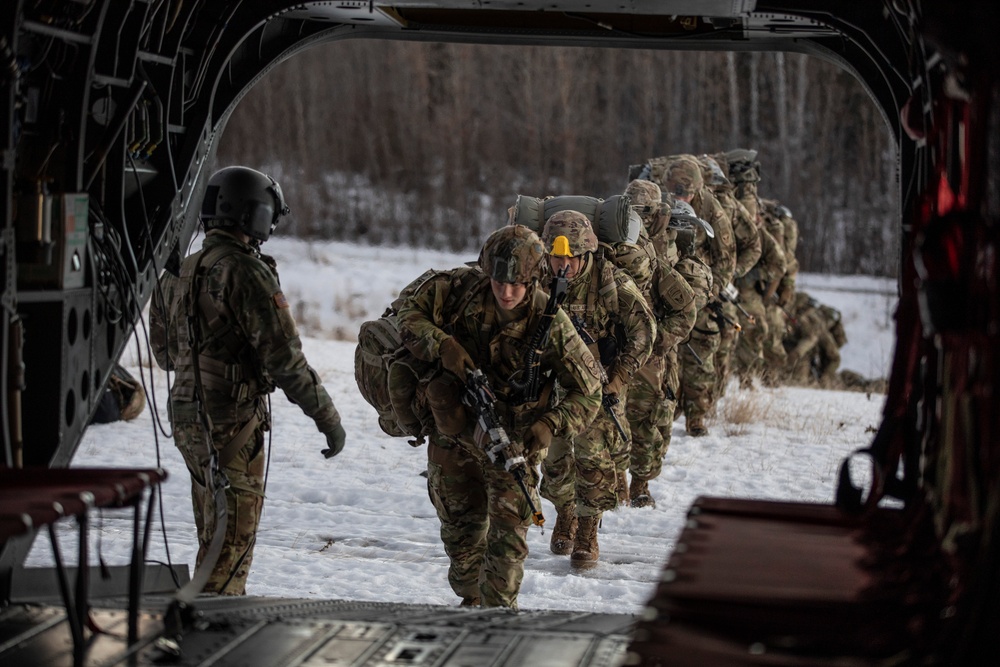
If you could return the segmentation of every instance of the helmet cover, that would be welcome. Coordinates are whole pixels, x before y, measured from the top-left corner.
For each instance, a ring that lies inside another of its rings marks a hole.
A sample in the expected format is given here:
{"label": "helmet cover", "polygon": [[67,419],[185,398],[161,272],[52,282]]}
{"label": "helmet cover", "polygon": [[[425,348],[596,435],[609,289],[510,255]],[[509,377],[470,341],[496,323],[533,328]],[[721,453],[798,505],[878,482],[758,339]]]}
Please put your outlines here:
{"label": "helmet cover", "polygon": [[542,275],[545,252],[538,235],[526,226],[513,224],[503,227],[492,233],[483,245],[478,261],[480,267],[490,278],[503,283],[523,283],[530,284]]}
{"label": "helmet cover", "polygon": [[[542,240],[549,255],[560,256],[578,257],[596,250],[598,246],[598,239],[588,218],[581,212],[570,210],[563,210],[552,215],[546,222],[543,229]],[[565,237],[565,243],[561,240],[557,241],[561,237]]]}

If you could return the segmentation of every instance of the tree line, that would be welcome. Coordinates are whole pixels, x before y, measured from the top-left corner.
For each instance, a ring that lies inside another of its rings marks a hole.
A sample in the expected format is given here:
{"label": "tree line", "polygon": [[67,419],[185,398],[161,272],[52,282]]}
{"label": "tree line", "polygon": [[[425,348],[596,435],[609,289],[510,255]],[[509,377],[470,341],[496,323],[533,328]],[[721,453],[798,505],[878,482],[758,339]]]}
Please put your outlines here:
{"label": "tree line", "polygon": [[280,231],[310,238],[474,250],[501,223],[516,195],[579,194],[607,197],[625,190],[629,166],[662,154],[717,152],[734,148],[756,148],[762,167],[761,195],[789,206],[800,226],[799,259],[802,271],[895,276],[899,249],[895,147],[884,119],[859,82],[836,66],[804,55],[780,53],[682,52],[564,47],[533,47],[348,40],[312,48],[275,68],[245,96],[230,119],[219,146],[219,163],[243,163],[263,169],[277,177],[294,208],[288,225]]}

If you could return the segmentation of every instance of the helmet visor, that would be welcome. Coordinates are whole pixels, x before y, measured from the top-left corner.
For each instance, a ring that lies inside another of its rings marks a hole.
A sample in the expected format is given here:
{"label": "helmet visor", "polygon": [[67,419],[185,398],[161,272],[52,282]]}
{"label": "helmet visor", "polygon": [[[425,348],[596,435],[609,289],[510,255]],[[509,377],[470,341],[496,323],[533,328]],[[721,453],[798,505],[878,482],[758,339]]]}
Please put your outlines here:
{"label": "helmet visor", "polygon": [[247,235],[260,241],[267,241],[277,222],[278,217],[274,205],[268,202],[250,202],[249,208],[243,230]]}

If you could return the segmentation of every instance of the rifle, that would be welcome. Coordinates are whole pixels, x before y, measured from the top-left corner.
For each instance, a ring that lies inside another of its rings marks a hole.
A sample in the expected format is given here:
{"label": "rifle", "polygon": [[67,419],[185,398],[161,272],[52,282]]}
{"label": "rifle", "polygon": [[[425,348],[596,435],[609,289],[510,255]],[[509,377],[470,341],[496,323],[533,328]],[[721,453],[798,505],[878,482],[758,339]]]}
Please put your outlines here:
{"label": "rifle", "polygon": [[742,330],[741,325],[726,316],[722,309],[722,301],[713,301],[706,305],[713,314],[713,318],[719,325],[721,327],[726,324],[732,327],[738,332]]}
{"label": "rifle", "polygon": [[584,322],[580,316],[573,314],[570,318],[573,325],[583,341],[587,346],[597,342],[590,333],[586,330]]}
{"label": "rifle", "polygon": [[475,412],[479,427],[489,439],[489,444],[484,448],[491,463],[501,466],[515,478],[530,507],[533,523],[541,528],[544,524],[544,517],[541,511],[536,507],[525,481],[527,466],[522,445],[511,442],[501,423],[495,407],[496,396],[491,388],[485,375],[480,369],[467,372],[465,392],[462,399],[463,403]]}
{"label": "rifle", "polygon": [[735,287],[730,282],[724,289],[720,291],[720,298],[725,301],[734,305],[747,320],[752,325],[756,323],[755,317],[744,309],[740,303],[739,298],[739,294]]}
{"label": "rifle", "polygon": [[564,267],[553,277],[549,287],[549,299],[529,342],[525,355],[523,371],[525,378],[522,382],[512,377],[509,381],[512,390],[512,395],[518,397],[517,404],[529,403],[538,401],[540,377],[539,372],[540,358],[549,338],[551,327],[554,321],[556,313],[567,296],[568,282],[565,276],[568,267]]}
{"label": "rifle", "polygon": [[[626,444],[630,442],[629,438],[612,407],[620,402],[616,396],[612,395],[603,395],[602,400],[602,406],[612,421],[614,425]],[[586,329],[583,320],[577,315],[571,315],[571,321],[584,343],[588,345],[596,343],[596,341],[593,337]],[[602,382],[606,382],[606,378],[602,378]],[[599,361],[597,366],[601,368]]]}
{"label": "rifle", "polygon": [[626,445],[630,443],[630,440],[613,408],[616,405],[620,403],[620,399],[616,396],[611,394],[606,394],[602,396],[602,406],[608,415]]}
{"label": "rifle", "polygon": [[704,361],[697,353],[691,345],[689,341],[684,343],[684,344],[687,349],[694,357],[699,366],[704,365]]}

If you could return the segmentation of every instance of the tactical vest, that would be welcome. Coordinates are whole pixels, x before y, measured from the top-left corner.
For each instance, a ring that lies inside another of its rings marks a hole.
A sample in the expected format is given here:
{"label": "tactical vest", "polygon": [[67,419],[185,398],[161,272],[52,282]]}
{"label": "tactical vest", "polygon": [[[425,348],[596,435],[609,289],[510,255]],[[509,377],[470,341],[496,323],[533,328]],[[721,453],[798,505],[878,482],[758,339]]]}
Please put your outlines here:
{"label": "tactical vest", "polygon": [[[273,391],[275,386],[264,370],[256,351],[237,325],[236,318],[225,305],[219,306],[209,293],[206,277],[222,259],[245,251],[232,244],[223,244],[201,251],[182,264],[180,276],[184,288],[182,312],[192,314],[197,318],[197,325],[192,327],[184,317],[177,320],[178,356],[174,397],[181,400],[194,400],[198,379],[204,391],[227,397],[237,404],[243,404]],[[206,400],[211,403],[213,394],[205,393]],[[206,350],[214,350],[213,356],[206,355]],[[262,259],[273,272],[274,267]],[[195,363],[198,371],[196,378]]]}
{"label": "tactical vest", "polygon": [[604,258],[602,253],[593,253],[589,279],[586,285],[570,285],[570,295],[562,306],[571,319],[595,358],[600,360],[601,364],[607,368],[613,363],[618,350],[624,345],[625,335],[617,310],[619,306],[618,295],[619,280],[627,280],[627,274],[623,273],[616,275],[615,266],[611,261]]}

